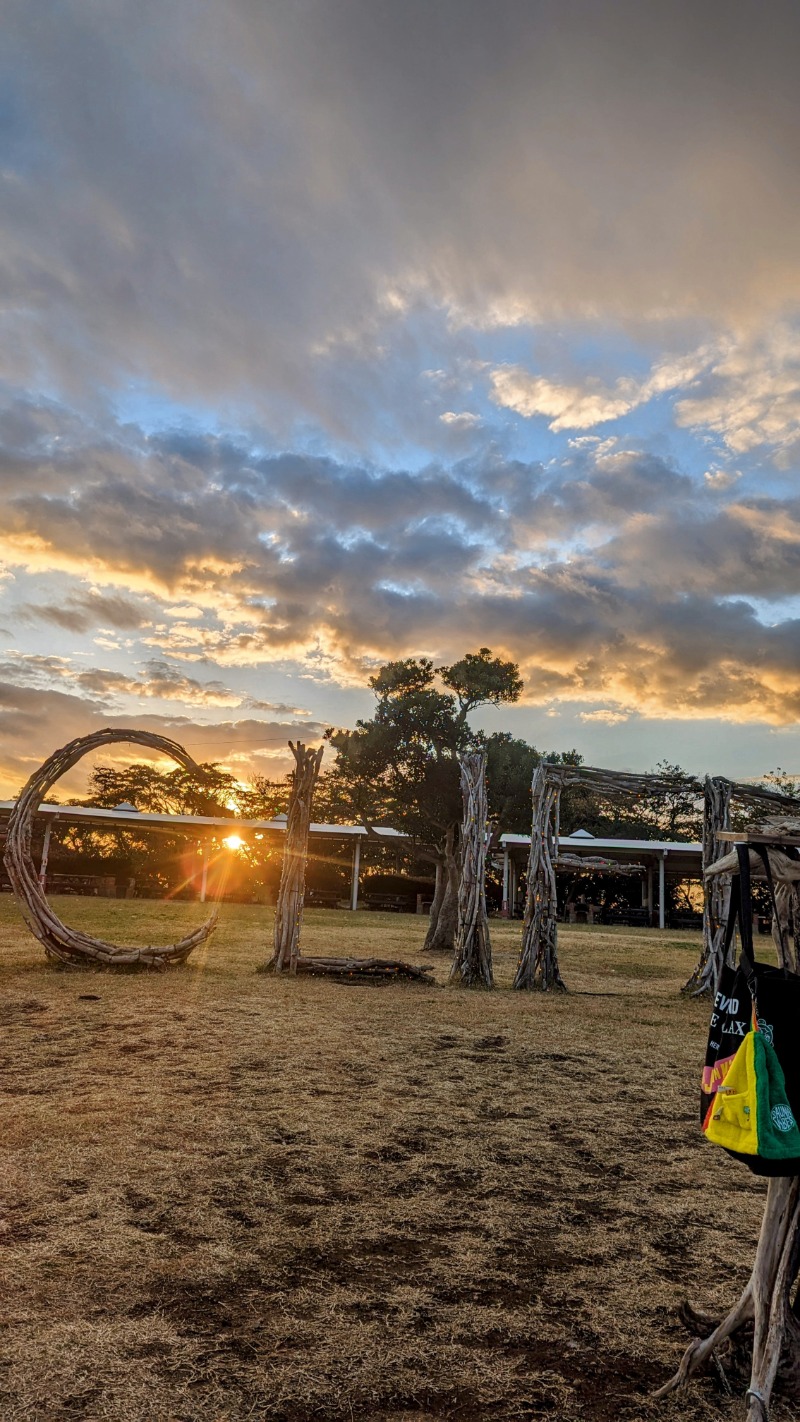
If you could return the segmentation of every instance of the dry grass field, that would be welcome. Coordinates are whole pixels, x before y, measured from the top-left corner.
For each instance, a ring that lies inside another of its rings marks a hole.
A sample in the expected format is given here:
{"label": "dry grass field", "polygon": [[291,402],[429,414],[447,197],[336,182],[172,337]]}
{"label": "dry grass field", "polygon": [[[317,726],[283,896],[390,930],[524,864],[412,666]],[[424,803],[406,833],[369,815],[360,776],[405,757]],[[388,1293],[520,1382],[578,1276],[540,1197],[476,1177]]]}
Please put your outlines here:
{"label": "dry grass field", "polygon": [[[562,965],[570,995],[546,998],[508,992],[520,925],[493,925],[499,990],[492,994],[398,983],[379,987],[254,974],[266,955],[272,915],[256,907],[227,907],[216,936],[186,968],[155,976],[53,970],[5,897],[0,904],[3,1045],[2,1332],[0,1415],[4,1422],[111,1419],[115,1422],[320,1422],[577,1419],[733,1419],[743,1405],[725,1392],[726,1373],[713,1371],[676,1398],[654,1405],[646,1395],[674,1370],[688,1338],[677,1311],[685,1296],[719,1311],[741,1289],[757,1232],[765,1185],[700,1139],[694,1110],[708,1008],[677,993],[695,960],[699,939],[691,934],[577,927],[562,933]],[[310,911],[303,940],[308,950],[418,956],[422,919]],[[186,905],[70,900],[56,904],[64,917],[123,941],[166,940],[199,911]],[[796,1416],[796,1409],[778,1401],[773,1422]]]}

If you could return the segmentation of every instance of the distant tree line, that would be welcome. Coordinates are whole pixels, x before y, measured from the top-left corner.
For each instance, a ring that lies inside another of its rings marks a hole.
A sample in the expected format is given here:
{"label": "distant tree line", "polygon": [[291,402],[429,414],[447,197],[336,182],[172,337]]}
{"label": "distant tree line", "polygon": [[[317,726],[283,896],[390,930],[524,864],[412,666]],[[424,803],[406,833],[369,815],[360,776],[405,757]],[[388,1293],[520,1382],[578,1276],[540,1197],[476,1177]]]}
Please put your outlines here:
{"label": "distant tree line", "polygon": [[[349,729],[330,729],[325,736],[333,758],[324,769],[315,799],[314,818],[319,822],[363,825],[369,834],[363,859],[367,875],[415,874],[433,901],[425,947],[442,950],[452,948],[458,887],[461,804],[458,759],[466,750],[486,749],[489,810],[493,834],[530,832],[530,785],[534,768],[543,759],[567,765],[582,764],[577,749],[544,752],[505,731],[485,733],[470,722],[479,709],[515,704],[524,689],[518,666],[481,648],[439,668],[425,656],[389,662],[368,680],[376,700],[373,715]],[[143,811],[268,820],[286,812],[291,777],[276,782],[259,775],[244,783],[215,763],[202,764],[201,775],[139,763],[126,767],[99,764],[92,771],[84,804],[112,808],[126,802]],[[51,844],[50,871],[111,876],[120,884],[135,880],[140,892],[194,894],[199,872],[197,847],[182,834],[157,834],[134,828],[107,830],[75,825],[56,827]],[[654,770],[670,788],[625,803],[609,804],[581,785],[568,788],[562,796],[562,833],[569,834],[580,828],[595,836],[691,841],[702,837],[702,802],[695,779],[679,766],[662,760]],[[225,858],[234,892],[273,894],[280,871],[280,847],[273,838],[249,839],[235,859]],[[321,857],[310,864],[309,884],[345,890],[350,868]],[[389,825],[408,837],[403,850],[381,843],[374,831]],[[777,769],[764,780],[788,794],[799,790],[790,776]],[[225,832],[223,828],[210,850],[219,858]]]}

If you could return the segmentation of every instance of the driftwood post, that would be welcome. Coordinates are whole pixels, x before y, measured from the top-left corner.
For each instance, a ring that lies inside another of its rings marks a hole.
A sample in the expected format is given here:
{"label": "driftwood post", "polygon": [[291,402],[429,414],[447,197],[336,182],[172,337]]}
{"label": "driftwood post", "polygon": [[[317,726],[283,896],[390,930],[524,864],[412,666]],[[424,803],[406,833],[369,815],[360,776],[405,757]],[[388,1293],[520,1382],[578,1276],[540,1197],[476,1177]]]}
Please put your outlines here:
{"label": "driftwood post", "polygon": [[274,924],[274,953],[272,965],[277,974],[288,966],[290,974],[296,974],[303,909],[309,831],[313,794],[319,774],[323,753],[322,746],[316,752],[300,743],[288,742],[295,760],[288,810],[281,877]]}
{"label": "driftwood post", "polygon": [[732,783],[724,778],[706,776],[704,784],[704,806],[702,856],[702,865],[704,874],[703,943],[698,963],[682,991],[695,996],[715,992],[723,964],[722,958],[731,884],[730,876],[713,875],[707,877],[705,872],[721,857],[719,831],[729,831]]}
{"label": "driftwood post", "polygon": [[487,826],[486,767],[487,758],[485,750],[464,755],[459,761],[463,807],[461,838],[461,872],[458,896],[458,918],[455,951],[449,979],[468,987],[493,987],[492,959],[485,893]]}
{"label": "driftwood post", "polygon": [[563,782],[561,773],[547,762],[535,767],[532,784],[533,809],[531,841],[527,872],[527,889],[521,955],[513,985],[514,989],[567,991],[558,967],[556,863],[558,852],[560,796]]}
{"label": "driftwood post", "polygon": [[[788,1389],[800,1396],[800,1295],[793,1296],[800,1263],[800,1177],[769,1178],[765,1206],[752,1273],[741,1295],[725,1318],[714,1326],[713,1320],[688,1308],[684,1311],[698,1329],[710,1330],[705,1338],[696,1337],[687,1349],[676,1374],[654,1395],[661,1398],[683,1386],[724,1342],[750,1321],[754,1324],[751,1378],[745,1397],[746,1422],[769,1422],[769,1408],[772,1390],[779,1372]],[[800,864],[771,846],[768,854],[777,889],[792,894],[800,877]],[[721,857],[706,873],[717,878],[735,872],[738,866],[736,852]],[[754,877],[764,877],[761,859],[751,851],[751,871]],[[793,829],[800,833],[800,820]]]}

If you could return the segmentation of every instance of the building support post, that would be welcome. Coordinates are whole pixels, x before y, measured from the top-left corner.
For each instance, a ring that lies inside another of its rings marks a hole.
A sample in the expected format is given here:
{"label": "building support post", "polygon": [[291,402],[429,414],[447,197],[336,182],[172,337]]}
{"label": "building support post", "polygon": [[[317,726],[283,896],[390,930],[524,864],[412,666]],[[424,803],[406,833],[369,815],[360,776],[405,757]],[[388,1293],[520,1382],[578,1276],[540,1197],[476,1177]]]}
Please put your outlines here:
{"label": "building support post", "polygon": [[509,901],[510,875],[510,857],[508,844],[504,845],[503,868],[503,878],[502,905],[501,916],[505,918],[511,917]]}
{"label": "building support post", "polygon": [[207,845],[204,841],[201,848],[202,861],[200,891],[199,894],[199,900],[202,904],[206,902],[208,869],[208,852]]}
{"label": "building support post", "polygon": [[39,881],[43,892],[46,891],[47,872],[52,826],[52,821],[48,820],[45,829],[39,875]]}
{"label": "building support post", "polygon": [[351,886],[350,905],[351,911],[357,912],[359,893],[360,857],[361,839],[356,837],[353,853],[351,873]]}
{"label": "building support post", "polygon": [[665,907],[665,865],[666,851],[662,850],[659,853],[659,928],[663,930],[666,922]]}

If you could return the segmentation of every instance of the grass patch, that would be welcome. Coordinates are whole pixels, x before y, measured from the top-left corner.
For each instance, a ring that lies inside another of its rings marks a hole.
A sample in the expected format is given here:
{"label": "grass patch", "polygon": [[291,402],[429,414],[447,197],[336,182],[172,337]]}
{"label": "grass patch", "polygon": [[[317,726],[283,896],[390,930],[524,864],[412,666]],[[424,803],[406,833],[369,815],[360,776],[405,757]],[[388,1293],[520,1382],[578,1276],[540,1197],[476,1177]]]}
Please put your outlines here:
{"label": "grass patch", "polygon": [[[0,1229],[4,1284],[0,1410],[6,1422],[110,1419],[114,1422],[306,1422],[558,1419],[733,1419],[742,1409],[711,1374],[655,1410],[645,1396],[673,1371],[687,1339],[676,1310],[686,1295],[721,1312],[747,1279],[765,1186],[701,1139],[694,1118],[709,1006],[678,995],[698,956],[699,935],[578,926],[562,930],[562,969],[571,993],[560,998],[510,992],[521,925],[493,924],[497,993],[445,989],[448,962],[437,960],[438,986],[394,983],[384,988],[255,974],[270,950],[271,911],[225,905],[217,934],[183,967],[152,975],[52,969],[6,897],[0,903],[4,1156]],[[411,916],[309,911],[302,940],[307,951],[404,957],[419,963],[425,921]],[[203,915],[198,905],[71,899],[55,902],[63,918],[118,942],[168,941]],[[794,1414],[777,1402],[774,1422]]]}

